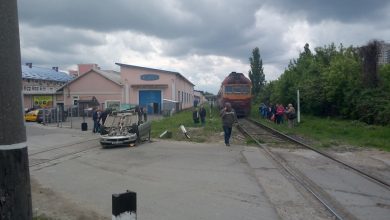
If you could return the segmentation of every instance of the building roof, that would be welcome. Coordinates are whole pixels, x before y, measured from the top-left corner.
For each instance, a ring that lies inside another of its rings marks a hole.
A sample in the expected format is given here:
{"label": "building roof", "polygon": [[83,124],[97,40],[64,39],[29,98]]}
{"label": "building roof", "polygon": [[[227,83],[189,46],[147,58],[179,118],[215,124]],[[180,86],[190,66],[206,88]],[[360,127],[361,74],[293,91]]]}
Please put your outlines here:
{"label": "building roof", "polygon": [[181,74],[178,72],[164,70],[151,68],[139,66],[132,65],[119,63],[114,63],[117,65],[125,67],[135,68],[149,70],[153,70],[167,73],[172,74],[174,74],[182,78],[187,82],[192,85],[195,86],[195,84],[194,84],[186,78]]}
{"label": "building roof", "polygon": [[30,67],[26,65],[22,65],[22,78],[25,79],[50,80],[49,81],[69,82],[68,81],[72,80],[72,77],[67,74],[67,73],[59,71],[57,72],[56,70],[48,68],[45,68],[33,66]]}
{"label": "building roof", "polygon": [[96,72],[102,75],[112,81],[120,85],[122,85],[122,80],[119,72],[112,70],[104,70],[92,69]]}
{"label": "building roof", "polygon": [[87,72],[75,78],[71,81],[59,88],[57,91],[61,90],[65,87],[69,85],[88,74],[92,72],[98,73],[99,74],[105,78],[111,81],[120,86],[122,86],[121,79],[119,72],[118,72],[111,70],[106,70],[92,69]]}

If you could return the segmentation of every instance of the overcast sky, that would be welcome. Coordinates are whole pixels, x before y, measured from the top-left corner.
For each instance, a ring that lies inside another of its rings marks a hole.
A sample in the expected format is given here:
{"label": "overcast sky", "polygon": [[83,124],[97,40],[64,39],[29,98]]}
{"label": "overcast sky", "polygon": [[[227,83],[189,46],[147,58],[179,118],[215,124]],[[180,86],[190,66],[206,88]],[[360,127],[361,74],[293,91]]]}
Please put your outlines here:
{"label": "overcast sky", "polygon": [[120,70],[115,62],[179,72],[195,84],[195,89],[216,93],[223,78],[232,71],[241,72],[247,75],[250,68],[249,61],[253,48],[258,47],[263,61],[266,81],[275,80],[282,74],[290,59],[296,58],[306,42],[313,48],[331,43],[357,46],[365,44],[370,40],[375,39],[390,41],[390,1],[385,0],[204,0],[93,0],[18,0],[22,63],[31,62],[37,66],[47,67],[58,66],[62,70],[76,69],[78,63],[96,63],[103,69]]}

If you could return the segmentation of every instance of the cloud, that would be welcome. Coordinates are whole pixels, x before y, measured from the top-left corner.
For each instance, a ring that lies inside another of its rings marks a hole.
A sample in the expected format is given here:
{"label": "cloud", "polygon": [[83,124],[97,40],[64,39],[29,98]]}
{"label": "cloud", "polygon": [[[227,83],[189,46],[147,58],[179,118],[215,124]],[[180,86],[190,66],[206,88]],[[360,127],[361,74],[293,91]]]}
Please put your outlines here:
{"label": "cloud", "polygon": [[370,22],[373,20],[380,20],[385,15],[389,13],[382,9],[389,6],[390,2],[386,0],[369,0],[371,1],[363,0],[329,0],[325,1],[321,0],[297,0],[293,1],[285,0],[267,0],[266,4],[276,8],[280,8],[283,14],[298,13],[304,15],[306,19],[314,23],[318,23],[324,20],[337,20],[344,23]]}
{"label": "cloud", "polygon": [[277,79],[292,58],[297,58],[305,43],[309,43],[311,48],[327,45],[331,43],[349,45],[363,45],[373,38],[389,41],[390,31],[389,19],[390,2],[375,0],[339,1],[333,0],[327,1],[247,0],[201,0],[197,1],[157,0],[140,1],[132,0],[87,0],[79,1],[57,0],[18,0],[21,41],[22,61],[44,66],[59,66],[63,69],[75,68],[77,63],[97,63],[104,69],[119,69],[114,63],[118,62],[154,68],[178,71],[196,84],[196,88],[216,92],[220,83],[227,74],[233,71],[247,73],[250,67],[248,60],[254,47],[259,47],[267,81]]}

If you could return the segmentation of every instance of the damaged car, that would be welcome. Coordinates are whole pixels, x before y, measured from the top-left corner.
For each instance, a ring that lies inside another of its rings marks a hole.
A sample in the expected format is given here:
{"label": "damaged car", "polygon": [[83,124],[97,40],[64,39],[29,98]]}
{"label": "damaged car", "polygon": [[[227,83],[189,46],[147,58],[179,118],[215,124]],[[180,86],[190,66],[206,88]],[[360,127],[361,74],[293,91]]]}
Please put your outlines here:
{"label": "damaged car", "polygon": [[142,121],[142,116],[139,116],[137,112],[133,111],[125,112],[112,113],[108,115],[103,125],[100,126],[100,143],[103,148],[113,146],[134,145],[141,142],[146,139],[146,140],[150,141],[151,129],[151,121]]}

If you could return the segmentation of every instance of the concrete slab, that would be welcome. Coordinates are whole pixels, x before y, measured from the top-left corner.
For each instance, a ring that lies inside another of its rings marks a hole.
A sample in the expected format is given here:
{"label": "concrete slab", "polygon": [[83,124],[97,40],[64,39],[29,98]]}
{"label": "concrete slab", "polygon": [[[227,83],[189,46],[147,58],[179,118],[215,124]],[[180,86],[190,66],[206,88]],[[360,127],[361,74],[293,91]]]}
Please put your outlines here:
{"label": "concrete slab", "polygon": [[297,190],[296,186],[280,172],[279,168],[265,156],[265,152],[261,149],[257,148],[247,148],[243,152],[243,154],[246,158],[251,168],[254,169],[255,175],[259,183],[267,196],[276,209],[279,215],[283,219],[289,219],[293,220],[306,219],[332,219],[324,210],[322,206],[318,204],[311,198],[305,197],[301,192]]}

